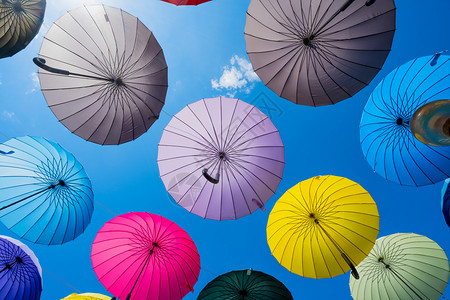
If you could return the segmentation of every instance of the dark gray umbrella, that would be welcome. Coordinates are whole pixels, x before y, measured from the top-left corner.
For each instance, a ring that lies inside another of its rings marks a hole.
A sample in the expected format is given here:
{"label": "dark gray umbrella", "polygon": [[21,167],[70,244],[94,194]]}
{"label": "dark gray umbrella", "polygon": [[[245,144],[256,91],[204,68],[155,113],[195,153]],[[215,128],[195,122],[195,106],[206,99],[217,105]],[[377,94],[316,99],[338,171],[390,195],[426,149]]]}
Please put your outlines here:
{"label": "dark gray umbrella", "polygon": [[322,0],[318,1],[308,0],[252,0],[248,9],[245,34],[248,55],[257,74],[268,87],[280,96],[297,104],[319,106],[337,103],[352,96],[369,84],[381,68],[390,50],[395,29],[395,5],[393,0]]}
{"label": "dark gray umbrella", "polygon": [[72,132],[89,141],[100,144],[121,144],[135,139],[147,131],[156,120],[164,104],[167,88],[167,67],[162,49],[152,33],[139,19],[119,9],[101,5],[97,6],[86,6],[70,11],[54,23],[45,37],[38,57],[33,60],[40,67],[39,76],[42,90],[49,106],[58,119]]}
{"label": "dark gray umbrella", "polygon": [[26,47],[36,35],[43,21],[46,4],[46,0],[0,0],[0,58],[10,57]]}

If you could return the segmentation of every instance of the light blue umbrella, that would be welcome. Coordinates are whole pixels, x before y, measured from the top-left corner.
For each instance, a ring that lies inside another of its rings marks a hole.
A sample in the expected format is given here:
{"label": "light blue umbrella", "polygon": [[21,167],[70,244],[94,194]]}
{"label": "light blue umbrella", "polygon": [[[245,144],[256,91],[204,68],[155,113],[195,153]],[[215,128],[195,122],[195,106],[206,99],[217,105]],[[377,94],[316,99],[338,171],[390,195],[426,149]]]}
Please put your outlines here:
{"label": "light blue umbrella", "polygon": [[386,76],[373,92],[368,101],[363,114],[360,127],[360,136],[363,153],[373,170],[388,180],[404,185],[413,186],[421,186],[436,183],[450,177],[450,147],[438,147],[425,144],[416,139],[411,131],[410,121],[415,111],[425,104],[437,100],[450,99],[450,56],[438,54],[417,58],[399,67]]}
{"label": "light blue umbrella", "polygon": [[83,232],[90,222],[93,211],[93,194],[90,181],[81,165],[72,154],[63,149],[60,145],[39,137],[26,136],[19,138],[14,138],[0,145],[0,221],[9,229],[21,237],[35,243],[46,244],[61,244],[73,240]]}

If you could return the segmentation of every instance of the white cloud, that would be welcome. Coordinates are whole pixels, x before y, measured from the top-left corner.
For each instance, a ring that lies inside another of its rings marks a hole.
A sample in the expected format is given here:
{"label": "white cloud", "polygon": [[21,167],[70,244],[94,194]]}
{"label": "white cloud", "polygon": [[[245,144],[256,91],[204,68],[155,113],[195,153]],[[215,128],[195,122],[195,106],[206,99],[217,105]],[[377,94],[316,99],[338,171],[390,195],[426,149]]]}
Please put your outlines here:
{"label": "white cloud", "polygon": [[14,112],[10,112],[5,110],[3,110],[1,116],[2,114],[2,118],[5,119],[10,119],[8,120],[12,119],[15,115],[15,113]]}
{"label": "white cloud", "polygon": [[37,72],[34,72],[30,74],[30,76],[32,83],[32,88],[29,90],[25,92],[25,94],[29,94],[35,92],[39,87],[39,80]]}
{"label": "white cloud", "polygon": [[238,92],[249,94],[253,88],[255,82],[260,80],[256,73],[253,70],[251,63],[247,60],[236,55],[234,55],[230,60],[230,65],[228,65],[223,67],[223,73],[219,79],[215,79],[211,80],[211,84],[213,89],[221,91],[226,91],[228,96],[233,97]]}

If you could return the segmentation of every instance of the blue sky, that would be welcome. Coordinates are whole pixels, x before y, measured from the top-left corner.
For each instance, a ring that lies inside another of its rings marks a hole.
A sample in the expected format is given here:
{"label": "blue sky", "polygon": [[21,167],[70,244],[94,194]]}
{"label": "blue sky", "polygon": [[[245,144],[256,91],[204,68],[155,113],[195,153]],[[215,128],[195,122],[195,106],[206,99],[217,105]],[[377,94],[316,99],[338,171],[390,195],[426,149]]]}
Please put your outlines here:
{"label": "blue sky", "polygon": [[[412,232],[425,235],[434,240],[450,255],[449,230],[440,211],[440,191],[443,183],[419,188],[403,187],[387,181],[372,171],[363,156],[359,142],[359,124],[362,112],[369,95],[383,77],[399,65],[419,56],[428,55],[450,48],[450,42],[447,31],[450,2],[446,0],[434,0],[432,4],[417,0],[397,0],[397,27],[392,50],[382,70],[369,86],[352,98],[332,106],[318,108],[299,106],[280,98],[257,80],[249,69],[244,37],[245,17],[250,0],[215,0],[197,7],[177,7],[158,0],[106,0],[102,1],[48,0],[45,21],[39,34],[27,48],[11,58],[0,60],[0,131],[10,137],[29,135],[42,136],[59,143],[81,162],[91,179],[96,200],[116,214],[121,214],[131,211],[145,211],[162,215],[178,224],[188,232],[196,244],[201,257],[202,271],[193,293],[184,298],[194,300],[203,287],[216,276],[232,270],[252,268],[268,273],[284,283],[296,299],[350,299],[349,273],[334,278],[317,280],[300,277],[287,271],[271,254],[266,241],[265,228],[270,210],[281,194],[298,182],[314,176],[330,174],[346,177],[361,184],[372,196],[377,203],[380,215],[380,236],[401,232]],[[92,3],[101,3],[121,8],[138,17],[155,35],[164,51],[169,70],[169,87],[164,110],[174,115],[188,104],[203,98],[232,95],[255,105],[268,114],[279,130],[285,146],[286,166],[278,191],[266,205],[267,212],[258,211],[251,215],[238,220],[221,222],[203,219],[186,211],[171,200],[160,179],[157,164],[157,146],[164,128],[171,118],[163,113],[150,130],[135,141],[118,146],[102,146],[87,142],[70,132],[59,123],[48,107],[40,90],[32,58],[38,54],[43,37],[53,22],[70,9]],[[96,204],[92,221],[85,233],[74,241],[61,246],[47,246],[28,244],[38,257],[43,268],[83,292],[108,293],[98,281],[92,269],[90,258],[91,244],[97,232],[113,215]],[[75,291],[45,272],[42,299],[60,299]],[[1,225],[0,234],[16,237]],[[450,290],[443,295],[450,299]],[[6,141],[6,137],[0,136],[0,142]]]}

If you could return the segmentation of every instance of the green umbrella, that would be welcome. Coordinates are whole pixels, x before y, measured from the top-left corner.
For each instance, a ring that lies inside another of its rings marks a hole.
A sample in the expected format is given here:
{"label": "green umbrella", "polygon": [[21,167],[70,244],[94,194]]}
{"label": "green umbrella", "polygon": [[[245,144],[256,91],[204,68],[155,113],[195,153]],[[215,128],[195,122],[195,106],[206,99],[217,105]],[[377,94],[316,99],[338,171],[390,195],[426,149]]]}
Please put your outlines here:
{"label": "green umbrella", "polygon": [[379,238],[376,242],[368,257],[361,262],[357,267],[360,277],[359,281],[350,276],[350,286],[351,294],[354,299],[368,300],[383,299],[395,300],[422,299],[438,299],[443,293],[447,285],[449,277],[449,264],[447,256],[441,247],[435,242],[424,236],[412,233],[398,233]]}
{"label": "green umbrella", "polygon": [[0,0],[0,58],[10,57],[26,47],[37,34],[43,21],[46,4],[46,0]]}
{"label": "green umbrella", "polygon": [[274,300],[294,300],[288,289],[280,281],[269,275],[259,271],[255,271],[251,270],[230,271],[232,272],[221,275],[206,285],[206,287],[201,291],[197,300],[251,300],[255,299]]}

